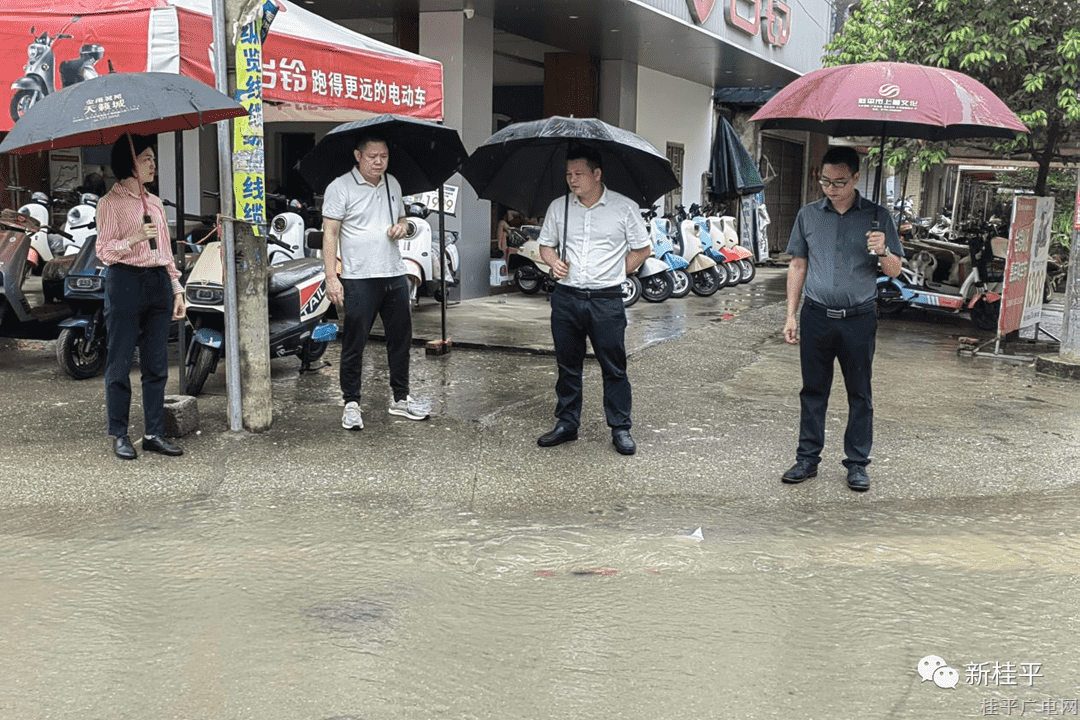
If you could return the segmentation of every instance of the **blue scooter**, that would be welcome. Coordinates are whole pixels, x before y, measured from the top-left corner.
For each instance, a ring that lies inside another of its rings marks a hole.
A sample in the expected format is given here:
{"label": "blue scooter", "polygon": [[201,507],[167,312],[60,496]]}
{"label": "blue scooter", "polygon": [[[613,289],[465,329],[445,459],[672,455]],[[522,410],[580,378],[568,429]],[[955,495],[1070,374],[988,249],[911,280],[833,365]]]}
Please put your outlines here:
{"label": "blue scooter", "polygon": [[684,297],[690,293],[693,285],[692,279],[688,270],[689,262],[677,254],[671,237],[672,225],[668,218],[656,218],[658,207],[654,206],[643,214],[652,243],[654,256],[667,264],[672,281],[672,297],[679,298]]}

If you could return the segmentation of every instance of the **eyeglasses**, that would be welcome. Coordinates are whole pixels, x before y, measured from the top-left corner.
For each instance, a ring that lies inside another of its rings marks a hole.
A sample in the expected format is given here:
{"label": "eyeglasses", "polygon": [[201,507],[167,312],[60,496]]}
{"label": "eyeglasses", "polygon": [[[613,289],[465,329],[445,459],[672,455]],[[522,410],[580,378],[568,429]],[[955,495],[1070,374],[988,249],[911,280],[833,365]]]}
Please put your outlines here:
{"label": "eyeglasses", "polygon": [[843,189],[850,181],[850,179],[836,180],[832,180],[824,178],[820,178],[819,183],[822,188],[827,188],[831,186],[838,189]]}

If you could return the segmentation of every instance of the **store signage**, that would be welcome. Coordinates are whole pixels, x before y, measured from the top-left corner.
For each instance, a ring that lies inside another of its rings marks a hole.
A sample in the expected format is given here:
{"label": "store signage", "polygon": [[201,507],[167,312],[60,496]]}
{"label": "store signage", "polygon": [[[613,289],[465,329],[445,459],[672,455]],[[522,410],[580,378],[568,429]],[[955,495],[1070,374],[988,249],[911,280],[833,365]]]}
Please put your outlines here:
{"label": "store signage", "polygon": [[[791,14],[791,7],[782,0],[729,0],[725,10],[725,19],[728,25],[751,36],[762,35],[766,42],[775,46],[784,46],[790,38]],[[740,6],[745,7],[744,11],[740,13]]]}
{"label": "store signage", "polygon": [[689,11],[695,22],[703,25],[711,13],[715,4],[715,0],[687,0]]}

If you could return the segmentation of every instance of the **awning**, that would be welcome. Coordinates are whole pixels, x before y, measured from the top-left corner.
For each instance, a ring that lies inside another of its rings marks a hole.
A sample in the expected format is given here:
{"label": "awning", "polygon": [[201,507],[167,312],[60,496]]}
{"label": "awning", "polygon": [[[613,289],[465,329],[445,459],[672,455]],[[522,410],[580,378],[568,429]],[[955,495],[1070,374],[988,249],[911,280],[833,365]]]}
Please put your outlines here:
{"label": "awning", "polygon": [[[100,75],[109,72],[163,71],[180,73],[214,86],[210,49],[212,37],[210,0],[77,0],[53,4],[23,0],[5,0],[5,11],[0,20],[0,91],[10,87],[9,101],[12,105],[20,89],[31,92],[43,86],[49,93],[61,88],[71,71],[81,66],[80,52],[85,49],[91,58],[95,44],[102,54],[94,68]],[[281,119],[342,121],[385,112],[434,120],[443,118],[442,64],[371,39],[347,29],[288,2],[283,2],[263,49],[263,85],[267,122]],[[36,50],[55,53],[49,69],[27,74],[28,48],[39,39]],[[9,130],[14,121],[11,112],[0,111],[0,131]]]}

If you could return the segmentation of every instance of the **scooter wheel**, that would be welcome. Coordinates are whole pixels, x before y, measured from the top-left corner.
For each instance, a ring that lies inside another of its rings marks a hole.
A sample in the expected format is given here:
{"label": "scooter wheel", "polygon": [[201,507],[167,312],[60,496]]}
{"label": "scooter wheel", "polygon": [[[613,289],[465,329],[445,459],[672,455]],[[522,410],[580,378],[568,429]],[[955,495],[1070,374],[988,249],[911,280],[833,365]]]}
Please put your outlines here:
{"label": "scooter wheel", "polygon": [[670,274],[666,272],[662,272],[648,277],[641,281],[642,288],[641,293],[646,301],[655,303],[662,302],[672,296],[673,282]]}
{"label": "scooter wheel", "polygon": [[693,282],[691,275],[685,268],[679,268],[670,272],[673,283],[672,297],[679,298],[684,297],[690,293]]}
{"label": "scooter wheel", "polygon": [[83,339],[84,335],[81,328],[68,327],[61,330],[56,342],[56,354],[58,363],[65,372],[71,377],[78,380],[82,380],[96,377],[103,371],[106,361],[106,348],[102,335],[88,348],[84,347]]}
{"label": "scooter wheel", "polygon": [[200,394],[216,361],[216,352],[202,345],[195,345],[194,358],[189,358],[189,363],[185,386],[185,393],[190,396],[196,396]]}
{"label": "scooter wheel", "polygon": [[624,307],[630,307],[641,297],[642,291],[642,286],[640,280],[635,276],[631,275],[626,277],[621,286],[623,297]]}
{"label": "scooter wheel", "polygon": [[716,293],[720,287],[720,275],[717,267],[712,267],[697,272],[692,275],[693,281],[692,291],[698,296],[707,297]]}
{"label": "scooter wheel", "polygon": [[728,287],[735,286],[743,282],[742,277],[742,271],[741,266],[738,261],[729,261],[724,263],[724,266],[728,273]]}
{"label": "scooter wheel", "polygon": [[13,121],[18,122],[30,109],[37,101],[41,99],[41,94],[37,91],[24,89],[18,91],[12,99],[10,107],[10,113]]}
{"label": "scooter wheel", "polygon": [[753,280],[756,275],[756,267],[753,261],[748,258],[744,258],[739,261],[742,272],[742,282],[747,283]]}
{"label": "scooter wheel", "polygon": [[521,292],[528,295],[532,295],[537,293],[541,290],[542,280],[536,274],[528,271],[523,268],[519,268],[515,273],[514,277],[515,283]]}

